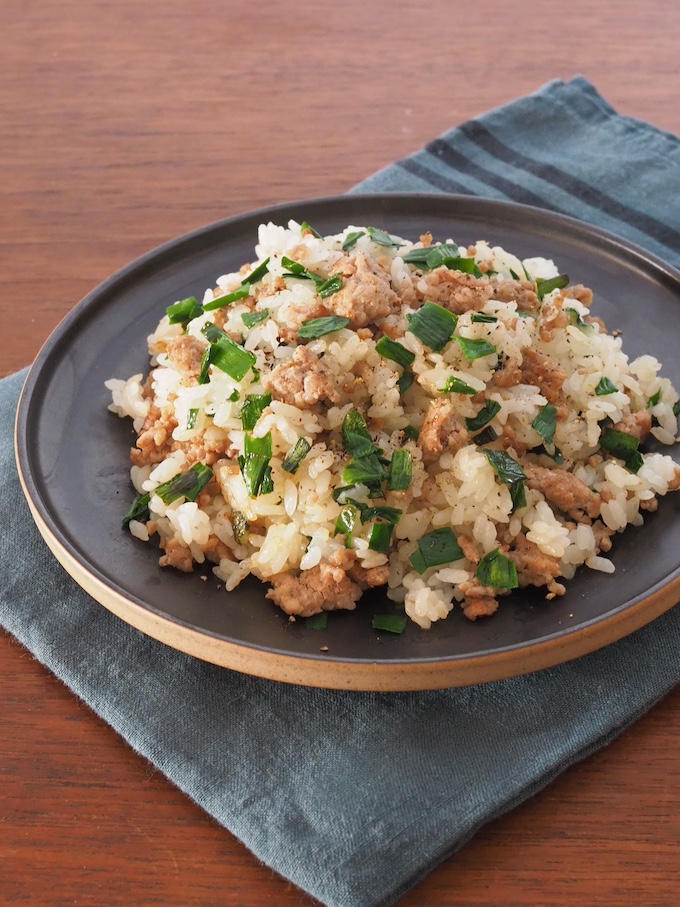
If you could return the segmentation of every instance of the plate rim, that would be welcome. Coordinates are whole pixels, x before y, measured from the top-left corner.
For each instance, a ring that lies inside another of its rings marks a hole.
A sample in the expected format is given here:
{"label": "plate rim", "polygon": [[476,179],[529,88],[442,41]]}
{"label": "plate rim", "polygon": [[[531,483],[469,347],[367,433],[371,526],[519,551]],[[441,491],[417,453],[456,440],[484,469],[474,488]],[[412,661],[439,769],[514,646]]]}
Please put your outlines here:
{"label": "plate rim", "polygon": [[374,661],[364,658],[316,657],[304,652],[292,654],[245,642],[237,643],[207,629],[202,630],[129,599],[119,584],[110,584],[71,542],[39,492],[30,472],[26,433],[31,397],[52,350],[93,301],[173,251],[242,220],[261,218],[275,219],[276,215],[301,206],[329,206],[360,201],[368,205],[388,200],[410,202],[438,200],[451,205],[461,204],[482,210],[503,210],[531,218],[545,218],[552,226],[562,223],[573,233],[582,234],[619,254],[623,251],[634,256],[644,271],[654,270],[680,287],[680,271],[656,255],[611,232],[578,219],[538,207],[482,197],[441,193],[367,193],[306,198],[243,212],[188,231],[143,253],[98,284],[66,314],[43,343],[26,376],[17,407],[14,430],[15,456],[21,485],[37,528],[57,560],[89,595],[125,622],[168,646],[214,664],[268,679],[323,688],[389,692],[434,689],[475,684],[514,677],[569,661],[623,638],[673,608],[680,596],[680,565],[643,595],[622,604],[602,617],[595,617],[571,630],[567,627],[541,638],[468,655],[435,656]]}

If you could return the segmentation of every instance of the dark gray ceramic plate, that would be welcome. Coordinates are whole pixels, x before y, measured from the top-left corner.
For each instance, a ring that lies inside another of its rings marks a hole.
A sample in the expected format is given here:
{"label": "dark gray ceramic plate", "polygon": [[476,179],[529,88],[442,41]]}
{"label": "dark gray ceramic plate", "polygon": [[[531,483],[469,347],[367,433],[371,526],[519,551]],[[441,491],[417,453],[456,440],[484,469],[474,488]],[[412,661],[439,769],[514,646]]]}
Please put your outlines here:
{"label": "dark gray ceramic plate", "polygon": [[337,232],[348,224],[377,226],[414,241],[427,229],[438,239],[452,238],[464,244],[483,238],[521,255],[553,257],[562,272],[595,290],[594,312],[623,333],[624,348],[631,358],[649,352],[664,362],[664,374],[680,387],[680,274],[636,247],[582,223],[538,209],[465,197],[418,195],[357,196],[303,201],[236,217],[189,234],[143,256],[97,288],[69,314],[42,349],[27,379],[16,423],[18,460],[27,496],[41,531],[62,563],[92,595],[132,624],[171,645],[220,664],[272,678],[323,686],[368,689],[432,688],[490,680],[544,667],[583,654],[625,635],[671,607],[680,595],[680,552],[676,534],[680,496],[670,495],[640,529],[632,528],[615,539],[613,576],[581,569],[564,597],[548,603],[537,589],[518,592],[505,599],[494,619],[470,623],[458,610],[426,632],[411,624],[401,637],[372,631],[371,615],[393,610],[383,595],[367,594],[355,612],[331,614],[325,632],[307,629],[304,621],[292,623],[263,595],[267,588],[253,579],[227,595],[215,581],[158,568],[155,546],[138,543],[119,527],[131,497],[128,450],[134,440],[129,423],[108,412],[104,380],[148,371],[145,339],[170,303],[192,294],[200,298],[216,277],[252,260],[258,223],[306,219],[323,233]]}

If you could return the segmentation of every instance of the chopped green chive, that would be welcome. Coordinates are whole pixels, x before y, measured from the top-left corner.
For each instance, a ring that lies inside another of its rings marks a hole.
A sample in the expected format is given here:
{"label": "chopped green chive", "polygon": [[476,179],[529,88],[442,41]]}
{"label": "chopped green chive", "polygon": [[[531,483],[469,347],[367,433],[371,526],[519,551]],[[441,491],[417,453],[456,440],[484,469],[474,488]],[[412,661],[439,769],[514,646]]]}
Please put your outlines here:
{"label": "chopped green chive", "polygon": [[303,221],[301,225],[301,233],[303,234],[308,233],[312,234],[315,238],[319,239],[323,239],[323,236],[310,225],[307,221]]}
{"label": "chopped green chive", "polygon": [[343,251],[347,252],[351,250],[356,243],[362,236],[366,235],[365,231],[355,231],[348,234],[342,244]]}
{"label": "chopped green chive", "polygon": [[494,323],[498,321],[497,316],[492,315],[484,313],[476,313],[471,316],[471,321],[474,323]]}
{"label": "chopped green chive", "polygon": [[268,273],[269,267],[268,267],[270,259],[268,257],[249,274],[242,282],[242,287],[247,284],[251,285],[261,280]]}
{"label": "chopped green chive", "polygon": [[455,270],[464,273],[470,274],[476,277],[480,278],[484,276],[473,258],[467,257],[457,256],[443,259],[440,264],[451,270]]}
{"label": "chopped green chive", "polygon": [[322,298],[327,298],[339,291],[343,285],[343,279],[342,274],[337,274],[330,277],[317,286],[317,294]]}
{"label": "chopped green chive", "polygon": [[364,457],[379,451],[371,436],[363,416],[357,409],[353,408],[344,416],[342,427],[342,434],[343,444],[347,453],[352,457]]}
{"label": "chopped green chive", "polygon": [[233,511],[231,517],[232,528],[236,542],[240,544],[246,539],[249,531],[249,525],[243,513],[239,511]]}
{"label": "chopped green chive", "polygon": [[286,471],[292,474],[296,473],[303,460],[311,448],[310,442],[305,438],[302,437],[298,439],[293,447],[286,456],[282,464],[282,468]]}
{"label": "chopped green chive", "polygon": [[188,410],[186,425],[187,430],[191,430],[195,429],[198,416],[199,412],[199,408],[192,408]]}
{"label": "chopped green chive", "polygon": [[432,302],[426,302],[419,310],[408,316],[409,326],[408,330],[412,333],[425,345],[437,353],[441,352],[453,336],[458,320],[455,314]]}
{"label": "chopped green chive", "polygon": [[601,446],[615,457],[624,461],[626,468],[633,473],[638,472],[644,461],[638,450],[640,441],[636,436],[608,427],[603,430],[600,440]]}
{"label": "chopped green chive", "polygon": [[546,295],[555,290],[565,288],[569,283],[569,279],[568,275],[564,274],[548,279],[544,279],[538,278],[536,281],[536,291],[538,298],[542,301]]}
{"label": "chopped green chive", "polygon": [[397,385],[400,394],[406,393],[411,387],[416,379],[414,373],[409,370],[405,370],[398,380]]}
{"label": "chopped green chive", "polygon": [[447,527],[432,531],[418,539],[418,548],[410,558],[410,563],[419,574],[423,574],[429,567],[450,563],[461,559],[464,555],[452,530]]}
{"label": "chopped green chive", "polygon": [[202,356],[200,367],[200,371],[196,382],[200,385],[208,383],[209,379],[210,357],[210,347],[207,347]]}
{"label": "chopped green chive", "polygon": [[400,343],[393,340],[387,336],[383,336],[376,345],[376,351],[385,358],[395,362],[404,368],[408,368],[415,360],[415,353],[409,350]]}
{"label": "chopped green chive", "polygon": [[657,405],[661,401],[662,392],[659,388],[649,399],[647,404],[647,408],[650,409]]}
{"label": "chopped green chive", "polygon": [[301,264],[292,260],[284,255],[282,258],[282,265],[287,268],[289,273],[283,274],[283,277],[293,277],[303,279],[309,279],[313,281],[318,285],[324,282],[324,278],[310,271]]}
{"label": "chopped green chive", "polygon": [[480,430],[486,426],[495,416],[501,410],[501,406],[496,400],[489,400],[481,410],[473,417],[466,418],[466,424],[469,431],[475,432]]}
{"label": "chopped green chive", "polygon": [[408,489],[411,483],[412,477],[412,456],[409,450],[400,449],[395,451],[392,457],[390,465],[390,474],[388,479],[387,488],[388,491],[403,491]]}
{"label": "chopped green chive", "polygon": [[545,444],[552,444],[556,428],[556,407],[551,404],[546,404],[540,411],[533,421],[532,426],[536,432],[540,435]]}
{"label": "chopped green chive", "polygon": [[363,457],[352,459],[345,468],[342,474],[342,481],[347,485],[363,484],[368,485],[381,482],[388,477],[387,471],[377,455],[373,454]]}
{"label": "chopped green chive", "polygon": [[443,265],[448,266],[448,262],[454,261],[460,259],[458,246],[447,243],[433,246],[425,250],[425,268],[428,270],[433,270]]}
{"label": "chopped green chive", "polygon": [[149,518],[149,509],[150,493],[137,495],[132,504],[122,519],[122,528],[127,528],[132,520],[146,522]]}
{"label": "chopped green chive", "polygon": [[404,435],[407,440],[417,441],[420,433],[418,429],[414,425],[408,424],[403,430]]}
{"label": "chopped green chive", "polygon": [[222,308],[248,296],[250,292],[250,283],[245,283],[235,291],[217,298],[210,302],[203,305],[203,311],[210,311]]}
{"label": "chopped green chive", "polygon": [[240,411],[240,417],[242,421],[244,430],[248,431],[252,431],[257,423],[265,408],[271,403],[272,397],[271,392],[263,395],[247,395]]}
{"label": "chopped green chive", "polygon": [[522,468],[516,460],[504,451],[497,451],[484,451],[485,455],[502,483],[510,485],[526,480],[526,475]]}
{"label": "chopped green chive", "polygon": [[482,446],[491,443],[497,440],[498,436],[495,430],[491,426],[487,426],[482,432],[475,436],[474,441],[475,445]]}
{"label": "chopped green chive", "polygon": [[175,303],[167,308],[166,311],[170,324],[180,324],[185,328],[190,321],[202,314],[203,308],[198,302],[195,297],[192,296]]}
{"label": "chopped green chive", "polygon": [[368,522],[372,519],[382,519],[395,526],[403,513],[402,509],[390,507],[385,505],[378,505],[373,507],[369,507],[365,506],[361,508],[361,520],[362,524]]}
{"label": "chopped green chive", "polygon": [[211,480],[213,474],[211,469],[203,463],[195,463],[189,470],[158,486],[153,493],[159,496],[166,505],[183,496],[189,501],[195,501],[199,495]]}
{"label": "chopped green chive", "polygon": [[574,308],[565,306],[563,310],[567,313],[570,321],[570,325],[580,328],[588,328],[592,326],[582,319],[578,311]]}
{"label": "chopped green chive", "polygon": [[375,614],[372,618],[371,625],[373,629],[398,634],[404,633],[407,623],[407,618],[401,615],[383,614]]}
{"label": "chopped green chive", "polygon": [[454,339],[458,342],[465,357],[469,360],[473,360],[496,353],[496,347],[487,341],[482,339],[477,340],[465,338],[457,335]]}
{"label": "chopped green chive", "polygon": [[352,536],[357,518],[357,509],[352,505],[345,505],[341,511],[336,521],[335,528],[335,535],[346,535],[345,547],[350,548],[352,545]]}
{"label": "chopped green chive", "polygon": [[209,355],[210,363],[229,375],[234,381],[240,381],[256,362],[256,357],[234,342],[228,336],[218,329],[220,336],[213,340],[215,333],[203,331],[211,342],[211,346]]}
{"label": "chopped green chive", "polygon": [[308,340],[317,339],[323,336],[337,331],[348,326],[351,322],[349,318],[332,315],[313,319],[303,322],[298,331],[298,338]]}
{"label": "chopped green chive", "polygon": [[269,317],[270,313],[269,309],[266,308],[258,312],[249,312],[243,313],[241,317],[244,324],[249,329],[259,323],[263,322]]}
{"label": "chopped green chive", "polygon": [[367,229],[369,237],[373,242],[384,247],[393,247],[398,248],[404,244],[404,241],[400,238],[391,236],[390,234],[383,230],[369,226]]}
{"label": "chopped green chive", "polygon": [[369,549],[381,553],[386,553],[390,550],[393,525],[391,522],[376,523],[372,526],[368,545]]}
{"label": "chopped green chive", "polygon": [[606,377],[602,377],[595,389],[595,394],[599,396],[603,396],[618,392],[618,388]]}
{"label": "chopped green chive", "polygon": [[674,415],[678,416],[680,413],[680,401],[677,401],[673,406],[673,411]]}
{"label": "chopped green chive", "polygon": [[501,554],[498,548],[483,557],[478,566],[475,575],[481,583],[492,588],[509,589],[517,588],[519,584],[516,566],[513,560]]}
{"label": "chopped green chive", "polygon": [[324,630],[327,628],[328,618],[328,612],[323,611],[319,613],[306,618],[305,623],[307,629],[316,630]]}
{"label": "chopped green chive", "polygon": [[266,494],[273,490],[270,461],[272,454],[272,441],[271,432],[260,438],[255,438],[250,435],[245,435],[245,445],[244,454],[238,457],[238,461],[247,491],[250,497],[255,497],[261,494]]}
{"label": "chopped green chive", "polygon": [[454,376],[449,377],[445,386],[442,390],[442,393],[455,393],[469,395],[475,395],[481,392],[472,387],[462,380]]}

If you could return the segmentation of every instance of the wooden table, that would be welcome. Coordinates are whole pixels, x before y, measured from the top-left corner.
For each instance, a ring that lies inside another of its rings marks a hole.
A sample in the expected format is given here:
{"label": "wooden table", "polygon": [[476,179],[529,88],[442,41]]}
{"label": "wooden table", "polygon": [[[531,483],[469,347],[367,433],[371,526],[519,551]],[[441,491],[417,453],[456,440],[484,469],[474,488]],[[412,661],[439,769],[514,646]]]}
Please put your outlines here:
{"label": "wooden table", "polygon": [[[480,0],[464,7],[437,0],[422,6],[401,0],[345,0],[341,3],[150,0],[72,0],[67,4],[5,0],[0,3],[0,303],[2,314],[0,372],[5,375],[28,363],[55,325],[84,294],[116,269],[159,243],[200,225],[253,208],[303,197],[337,194],[455,124],[535,89],[550,79],[584,73],[619,111],[680,134],[678,47],[680,11],[665,0],[622,0],[610,8],[585,0],[560,5],[549,0]],[[260,865],[241,845],[143,761],[10,637],[0,634],[0,902],[39,905],[199,905],[303,907],[313,900]],[[536,798],[486,828],[400,902],[400,907],[456,905],[672,905],[680,892],[680,691],[676,691],[621,738],[564,775]]]}

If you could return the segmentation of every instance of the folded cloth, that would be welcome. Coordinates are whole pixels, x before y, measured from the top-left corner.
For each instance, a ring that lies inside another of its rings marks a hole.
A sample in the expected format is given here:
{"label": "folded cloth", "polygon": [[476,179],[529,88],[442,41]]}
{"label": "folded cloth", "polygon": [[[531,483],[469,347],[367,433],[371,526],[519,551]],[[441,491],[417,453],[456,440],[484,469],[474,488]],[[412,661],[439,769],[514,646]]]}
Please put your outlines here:
{"label": "folded cloth", "polygon": [[[680,681],[680,609],[674,609],[628,638],[576,661],[530,675],[474,687],[431,692],[384,694],[327,691],[283,685],[222,669],[174,651],[127,626],[95,602],[68,577],[43,544],[24,503],[13,459],[11,427],[24,372],[0,381],[0,513],[4,529],[0,557],[1,623],[130,743],[268,865],[330,907],[375,907],[392,904],[439,862],[462,845],[479,827],[538,791],[566,767],[607,743]],[[354,191],[447,191],[519,201],[567,213],[612,230],[680,266],[680,209],[667,202],[680,196],[680,143],[677,138],[615,113],[584,78],[551,82],[536,93],[454,129],[415,154],[368,179]]]}

